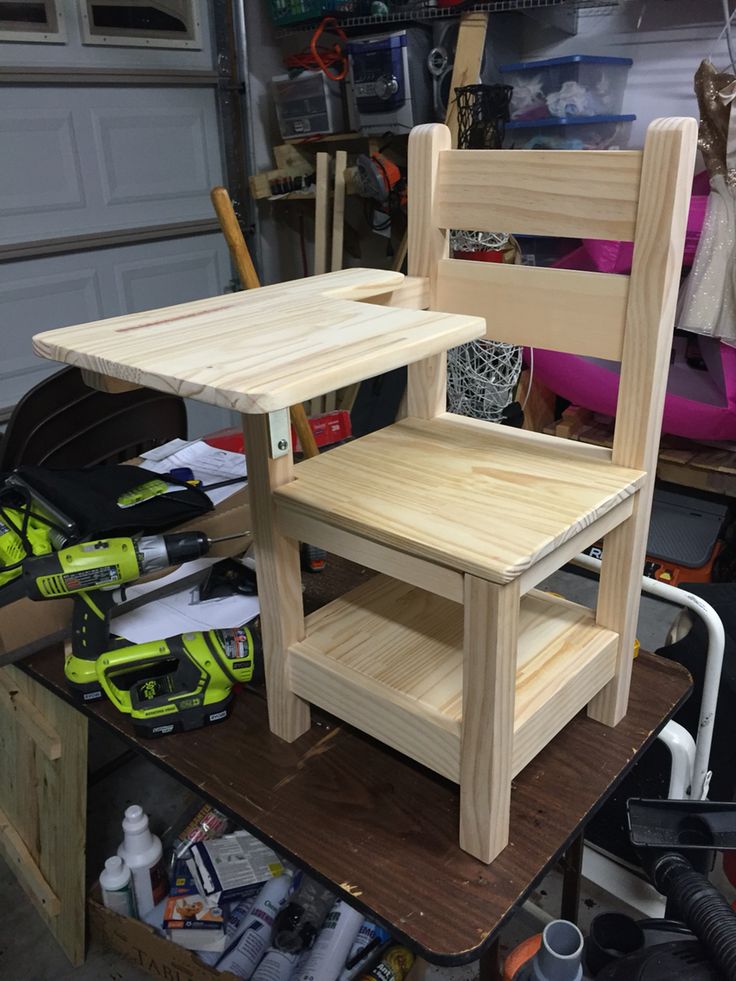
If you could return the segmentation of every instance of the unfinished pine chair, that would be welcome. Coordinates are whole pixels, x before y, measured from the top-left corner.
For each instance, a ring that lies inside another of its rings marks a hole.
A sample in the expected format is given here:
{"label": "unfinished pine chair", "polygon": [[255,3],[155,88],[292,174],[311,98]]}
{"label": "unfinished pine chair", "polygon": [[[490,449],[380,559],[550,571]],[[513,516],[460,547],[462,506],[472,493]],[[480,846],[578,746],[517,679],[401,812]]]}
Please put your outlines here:
{"label": "unfinished pine chair", "polygon": [[[589,716],[612,727],[626,712],[644,555],[696,140],[695,120],[669,119],[651,123],[643,152],[450,150],[450,133],[443,125],[418,126],[409,143],[409,274],[430,278],[430,309],[483,316],[491,339],[621,361],[617,420],[612,451],[447,414],[445,354],[409,366],[407,418],[296,468],[293,479],[273,488],[278,537],[314,543],[380,571],[381,575],[303,621],[293,602],[282,605],[281,648],[270,655],[283,660],[282,690],[272,685],[268,695],[277,732],[292,739],[308,725],[307,702],[312,702],[460,784],[460,846],[484,861],[491,861],[508,842],[511,780],[568,721],[587,704]],[[450,228],[635,241],[631,277],[448,259]],[[595,613],[532,588],[589,545],[605,538],[599,596]],[[299,577],[282,562],[294,597]]]}
{"label": "unfinished pine chair", "polygon": [[[650,126],[643,152],[453,151],[444,125],[419,126],[409,138],[409,278],[381,271],[352,270],[40,334],[33,341],[36,354],[80,366],[103,386],[111,376],[118,390],[141,384],[235,409],[243,414],[252,524],[256,540],[270,727],[282,738],[293,741],[308,729],[312,702],[460,784],[460,845],[485,862],[491,861],[508,842],[511,780],[580,709],[609,726],[625,715],[646,535],[696,137],[694,120],[659,120]],[[486,331],[491,338],[621,360],[619,413],[612,451],[445,413],[445,351]],[[408,415],[401,422],[293,467],[285,407],[408,363]],[[631,277],[448,260],[447,228],[635,240]],[[298,546],[304,540],[364,564],[381,574],[306,619],[303,614]],[[540,581],[599,538],[606,539],[597,611],[533,590]]]}

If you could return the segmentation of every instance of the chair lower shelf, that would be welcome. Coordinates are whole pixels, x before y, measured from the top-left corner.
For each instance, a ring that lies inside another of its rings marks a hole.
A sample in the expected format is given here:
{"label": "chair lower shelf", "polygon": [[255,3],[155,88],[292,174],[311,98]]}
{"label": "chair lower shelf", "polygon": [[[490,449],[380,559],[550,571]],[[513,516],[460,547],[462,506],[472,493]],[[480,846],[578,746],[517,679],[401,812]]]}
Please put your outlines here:
{"label": "chair lower shelf", "polygon": [[[463,606],[386,576],[377,576],[306,618],[306,638],[289,649],[290,686],[296,694],[454,781],[459,782],[462,712]],[[597,625],[591,610],[555,596],[534,590],[522,597],[518,648],[512,769],[515,776],[594,696],[613,676],[618,635]]]}

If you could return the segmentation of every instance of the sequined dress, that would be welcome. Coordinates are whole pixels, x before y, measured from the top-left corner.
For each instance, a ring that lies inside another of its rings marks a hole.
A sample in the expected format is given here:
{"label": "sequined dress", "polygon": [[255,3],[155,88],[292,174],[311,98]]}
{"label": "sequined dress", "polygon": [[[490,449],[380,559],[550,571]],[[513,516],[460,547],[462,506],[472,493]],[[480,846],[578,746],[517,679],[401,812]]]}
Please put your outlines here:
{"label": "sequined dress", "polygon": [[680,297],[676,324],[680,328],[723,340],[736,346],[736,112],[729,146],[729,125],[733,101],[736,97],[736,76],[727,72],[720,72],[707,60],[701,63],[695,75],[695,89],[700,111],[699,145],[708,171],[711,190],[701,235],[690,275],[684,282]]}

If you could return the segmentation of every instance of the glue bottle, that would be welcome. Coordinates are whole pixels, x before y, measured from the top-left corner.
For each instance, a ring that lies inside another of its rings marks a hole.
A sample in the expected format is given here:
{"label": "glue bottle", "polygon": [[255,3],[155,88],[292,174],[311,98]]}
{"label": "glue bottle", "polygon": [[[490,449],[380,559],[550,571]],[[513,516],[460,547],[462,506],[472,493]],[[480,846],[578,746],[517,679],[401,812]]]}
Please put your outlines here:
{"label": "glue bottle", "polygon": [[360,927],[347,956],[344,967],[339,975],[338,981],[351,981],[363,974],[368,964],[374,960],[390,939],[388,931],[381,926],[366,918]]}
{"label": "glue bottle", "polygon": [[329,912],[308,959],[304,967],[296,977],[296,981],[335,981],[342,970],[363,921],[363,915],[343,900],[338,900]]}
{"label": "glue bottle", "polygon": [[143,917],[167,895],[168,883],[163,861],[163,851],[160,839],[150,831],[148,817],[139,805],[131,805],[126,809],[123,823],[124,839],[117,851],[118,856],[123,859],[131,872],[138,917]]}
{"label": "glue bottle", "polygon": [[99,879],[104,906],[121,915],[134,918],[137,914],[130,870],[123,860],[116,854],[105,861],[105,866],[100,874]]}
{"label": "glue bottle", "polygon": [[250,979],[271,940],[276,916],[286,903],[291,885],[291,877],[287,874],[283,874],[268,881],[260,891],[245,923],[244,928],[237,945],[224,955],[217,965],[217,970],[230,972],[239,978]]}

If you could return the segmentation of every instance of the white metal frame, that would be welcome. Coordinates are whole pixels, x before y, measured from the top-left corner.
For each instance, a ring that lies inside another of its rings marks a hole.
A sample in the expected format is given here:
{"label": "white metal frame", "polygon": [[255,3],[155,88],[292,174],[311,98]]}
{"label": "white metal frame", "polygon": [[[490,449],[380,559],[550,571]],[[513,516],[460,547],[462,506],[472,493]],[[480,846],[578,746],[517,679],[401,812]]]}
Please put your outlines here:
{"label": "white metal frame", "polygon": [[[708,640],[703,692],[700,709],[697,739],[693,741],[692,736],[681,726],[671,721],[661,731],[659,738],[669,748],[672,758],[672,768],[669,793],[669,798],[702,800],[707,797],[711,774],[709,762],[724,653],[725,639],[723,624],[713,607],[699,597],[683,589],[645,576],[642,580],[642,591],[674,605],[686,608],[697,614],[706,625]],[[587,555],[579,555],[572,563],[600,575],[601,561]]]}
{"label": "white metal frame", "polygon": [[94,34],[91,29],[88,3],[95,0],[78,0],[81,25],[82,43],[86,45],[95,46],[139,47],[154,48],[171,48],[197,50],[202,49],[202,40],[200,11],[200,4],[194,0],[188,0],[189,15],[191,19],[192,37],[183,39],[165,37],[119,34],[115,33],[105,34]]}
{"label": "white metal frame", "polygon": [[16,30],[0,29],[0,42],[12,42],[65,44],[67,40],[66,24],[61,0],[45,0],[46,6],[52,8],[55,13],[56,21],[56,30],[42,30],[38,31],[26,30]]}

